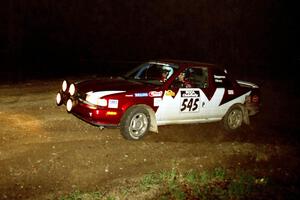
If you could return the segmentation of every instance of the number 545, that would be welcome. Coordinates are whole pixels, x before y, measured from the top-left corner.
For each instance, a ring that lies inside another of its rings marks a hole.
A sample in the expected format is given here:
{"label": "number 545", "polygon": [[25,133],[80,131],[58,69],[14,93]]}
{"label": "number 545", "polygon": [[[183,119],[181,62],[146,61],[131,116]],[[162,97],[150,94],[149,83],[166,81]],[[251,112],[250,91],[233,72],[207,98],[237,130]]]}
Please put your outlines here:
{"label": "number 545", "polygon": [[183,112],[194,112],[199,110],[199,98],[184,98],[182,101],[180,111]]}

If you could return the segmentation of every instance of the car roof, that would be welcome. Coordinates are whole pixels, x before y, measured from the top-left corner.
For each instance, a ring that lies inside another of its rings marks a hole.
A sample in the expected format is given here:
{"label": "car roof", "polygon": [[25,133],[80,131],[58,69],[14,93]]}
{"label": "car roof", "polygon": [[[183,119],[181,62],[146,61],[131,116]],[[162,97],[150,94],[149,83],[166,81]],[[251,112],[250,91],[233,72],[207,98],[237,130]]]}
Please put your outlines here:
{"label": "car roof", "polygon": [[157,60],[151,60],[151,62],[158,62],[170,64],[176,64],[180,66],[188,65],[191,66],[203,66],[207,67],[218,68],[216,64],[209,63],[196,61],[186,60],[167,59],[159,59]]}

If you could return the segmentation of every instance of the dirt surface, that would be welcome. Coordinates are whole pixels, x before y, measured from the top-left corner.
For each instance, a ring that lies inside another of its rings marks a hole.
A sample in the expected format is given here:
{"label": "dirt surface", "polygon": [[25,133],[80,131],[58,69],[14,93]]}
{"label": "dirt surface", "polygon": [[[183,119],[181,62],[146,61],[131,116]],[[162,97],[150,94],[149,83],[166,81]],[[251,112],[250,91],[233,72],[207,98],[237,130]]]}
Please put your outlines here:
{"label": "dirt surface", "polygon": [[[272,82],[265,82],[262,89],[263,97],[263,108],[260,114],[251,118],[251,125],[246,127],[235,133],[228,133],[224,131],[220,123],[164,126],[159,127],[159,134],[150,133],[143,140],[135,142],[125,140],[120,134],[118,129],[107,129],[101,130],[82,121],[65,111],[65,106],[57,107],[55,103],[55,95],[61,83],[61,79],[51,81],[32,81],[25,84],[11,85],[0,85],[0,199],[56,199],[75,190],[86,191],[109,190],[128,179],[133,179],[150,172],[175,167],[182,171],[191,169],[204,170],[219,167],[252,169],[255,173],[271,177],[281,182],[286,191],[299,192],[297,184],[299,180],[299,142],[297,137],[299,133],[299,108],[292,107],[299,104],[299,93],[295,89]],[[289,102],[285,98],[289,96]]]}

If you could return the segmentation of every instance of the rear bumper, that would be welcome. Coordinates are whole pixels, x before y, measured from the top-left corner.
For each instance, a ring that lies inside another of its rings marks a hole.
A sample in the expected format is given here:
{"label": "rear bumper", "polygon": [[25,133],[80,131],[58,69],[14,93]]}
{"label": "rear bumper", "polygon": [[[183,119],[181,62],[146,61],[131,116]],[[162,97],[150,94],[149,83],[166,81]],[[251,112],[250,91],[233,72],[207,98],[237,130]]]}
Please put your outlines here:
{"label": "rear bumper", "polygon": [[260,107],[262,106],[254,103],[248,103],[247,105],[246,103],[246,108],[248,111],[248,115],[251,116],[255,115],[260,112]]}

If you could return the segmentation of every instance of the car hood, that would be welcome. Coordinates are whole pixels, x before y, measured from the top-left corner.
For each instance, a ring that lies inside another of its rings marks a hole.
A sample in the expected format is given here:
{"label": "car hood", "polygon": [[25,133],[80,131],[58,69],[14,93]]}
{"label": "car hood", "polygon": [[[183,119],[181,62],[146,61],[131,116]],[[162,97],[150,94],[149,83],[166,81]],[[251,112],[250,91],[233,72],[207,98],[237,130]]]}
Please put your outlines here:
{"label": "car hood", "polygon": [[83,81],[76,83],[76,86],[79,92],[82,93],[94,92],[103,91],[126,91],[126,92],[130,91],[134,92],[135,91],[142,91],[153,90],[157,88],[157,86],[140,82],[122,79],[123,78],[103,78],[101,79],[89,80]]}

